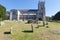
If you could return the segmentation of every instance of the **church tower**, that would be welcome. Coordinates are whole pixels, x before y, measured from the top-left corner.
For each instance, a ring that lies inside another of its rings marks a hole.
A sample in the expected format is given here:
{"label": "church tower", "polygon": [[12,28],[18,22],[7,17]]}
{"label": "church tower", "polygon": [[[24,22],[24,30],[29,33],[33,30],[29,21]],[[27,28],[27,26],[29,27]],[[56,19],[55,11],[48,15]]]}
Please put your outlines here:
{"label": "church tower", "polygon": [[43,21],[45,18],[45,1],[44,0],[40,0],[38,3],[38,18],[39,16],[38,20],[40,17]]}
{"label": "church tower", "polygon": [[38,21],[39,20],[43,20],[43,26],[45,26],[45,18],[46,20],[45,15],[45,1],[43,0],[39,0],[38,5],[38,9],[37,16],[36,20]]}

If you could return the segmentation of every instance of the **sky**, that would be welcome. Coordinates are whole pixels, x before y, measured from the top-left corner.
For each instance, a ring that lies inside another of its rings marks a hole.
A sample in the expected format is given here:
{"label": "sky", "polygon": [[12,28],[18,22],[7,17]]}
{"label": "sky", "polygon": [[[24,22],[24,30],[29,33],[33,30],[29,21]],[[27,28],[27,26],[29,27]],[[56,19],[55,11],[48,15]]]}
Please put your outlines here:
{"label": "sky", "polygon": [[[7,11],[10,11],[12,9],[38,9],[38,1],[40,0],[0,0],[0,4],[1,4],[6,7]],[[59,10],[60,12],[60,0],[45,0],[45,6],[46,16],[51,16],[55,15]]]}

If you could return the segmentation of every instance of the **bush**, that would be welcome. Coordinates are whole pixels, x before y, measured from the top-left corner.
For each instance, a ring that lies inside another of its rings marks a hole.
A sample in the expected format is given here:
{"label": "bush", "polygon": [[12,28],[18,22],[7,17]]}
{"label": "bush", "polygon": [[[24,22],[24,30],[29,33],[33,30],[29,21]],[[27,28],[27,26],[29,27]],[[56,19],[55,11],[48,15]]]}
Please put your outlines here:
{"label": "bush", "polygon": [[28,23],[32,23],[33,22],[30,18],[27,22]]}
{"label": "bush", "polygon": [[2,21],[2,18],[0,18],[0,21]]}
{"label": "bush", "polygon": [[37,23],[37,21],[35,20],[33,20],[33,23]]}

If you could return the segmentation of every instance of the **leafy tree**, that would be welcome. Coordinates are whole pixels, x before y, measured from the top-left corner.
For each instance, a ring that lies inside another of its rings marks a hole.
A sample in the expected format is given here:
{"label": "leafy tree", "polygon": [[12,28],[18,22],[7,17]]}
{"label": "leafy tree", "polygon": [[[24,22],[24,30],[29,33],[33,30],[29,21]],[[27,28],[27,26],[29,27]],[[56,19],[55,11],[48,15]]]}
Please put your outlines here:
{"label": "leafy tree", "polygon": [[4,20],[7,16],[6,15],[6,8],[0,4],[0,21]]}
{"label": "leafy tree", "polygon": [[53,16],[53,20],[57,20],[55,21],[60,20],[60,11],[59,11]]}

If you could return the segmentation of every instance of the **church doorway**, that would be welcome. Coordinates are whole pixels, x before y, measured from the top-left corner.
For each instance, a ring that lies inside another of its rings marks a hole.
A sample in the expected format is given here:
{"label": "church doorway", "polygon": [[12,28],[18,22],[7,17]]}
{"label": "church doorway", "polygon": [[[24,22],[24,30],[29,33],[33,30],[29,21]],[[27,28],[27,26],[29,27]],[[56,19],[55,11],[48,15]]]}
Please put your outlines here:
{"label": "church doorway", "polygon": [[39,20],[42,20],[42,18],[39,18]]}

